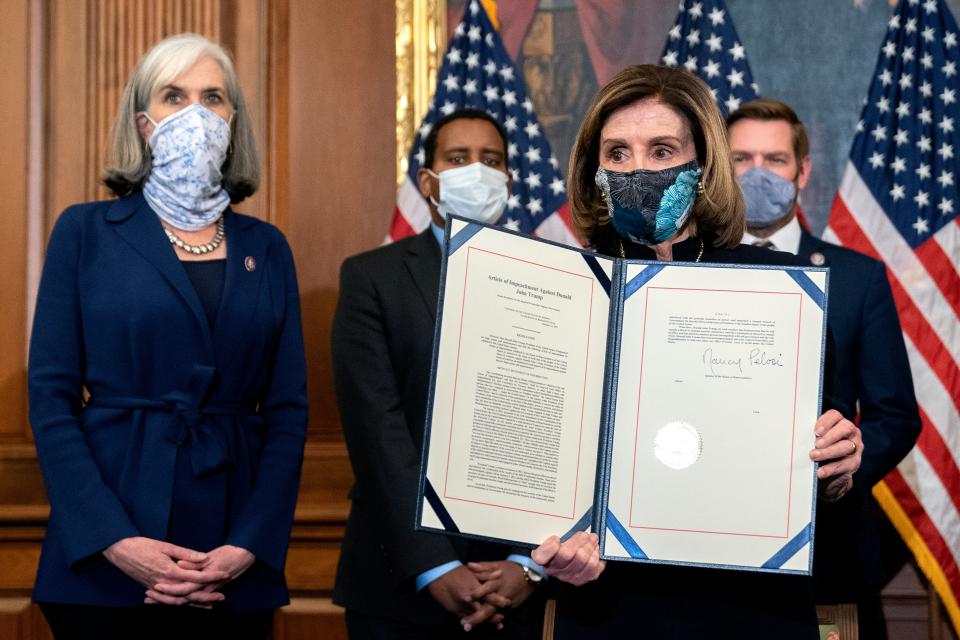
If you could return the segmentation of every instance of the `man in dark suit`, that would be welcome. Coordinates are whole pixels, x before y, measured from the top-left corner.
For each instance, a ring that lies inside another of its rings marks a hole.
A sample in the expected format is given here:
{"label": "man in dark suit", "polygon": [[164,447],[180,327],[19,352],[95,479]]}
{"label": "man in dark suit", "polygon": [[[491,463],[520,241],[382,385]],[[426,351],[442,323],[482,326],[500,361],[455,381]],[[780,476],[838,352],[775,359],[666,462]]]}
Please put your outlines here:
{"label": "man in dark suit", "polygon": [[347,259],[342,266],[339,298],[332,333],[334,377],[345,437],[356,479],[335,585],[334,601],[347,609],[346,618],[350,638],[448,638],[473,629],[472,635],[518,638],[537,637],[543,611],[530,598],[543,571],[525,555],[510,555],[509,548],[415,531],[414,526],[441,261],[442,210],[489,222],[501,215],[510,186],[507,168],[507,139],[503,128],[485,112],[464,109],[439,119],[424,141],[425,160],[417,178],[420,192],[430,203],[432,225],[423,233]]}
{"label": "man in dark suit", "polygon": [[807,183],[811,169],[808,138],[804,127],[791,107],[774,99],[759,99],[747,103],[729,115],[727,123],[734,164],[747,201],[747,232],[742,243],[761,245],[794,254],[813,265],[830,267],[829,296],[843,304],[828,304],[828,323],[837,347],[837,394],[851,406],[858,406],[864,445],[862,464],[854,479],[854,489],[835,503],[821,503],[818,509],[814,575],[817,603],[857,602],[859,611],[860,638],[886,638],[879,596],[884,581],[877,525],[883,517],[871,496],[871,488],[898,464],[915,443],[921,428],[904,342],[884,264],[859,253],[815,238],[797,221],[797,196]]}

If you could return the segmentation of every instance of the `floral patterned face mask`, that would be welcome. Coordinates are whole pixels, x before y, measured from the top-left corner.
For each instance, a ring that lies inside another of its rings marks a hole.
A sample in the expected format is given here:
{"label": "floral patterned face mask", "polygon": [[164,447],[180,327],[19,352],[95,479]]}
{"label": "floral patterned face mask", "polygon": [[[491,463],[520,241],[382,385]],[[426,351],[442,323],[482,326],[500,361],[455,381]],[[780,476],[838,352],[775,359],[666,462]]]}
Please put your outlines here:
{"label": "floral patterned face mask", "polygon": [[231,128],[220,116],[199,104],[195,103],[155,123],[146,112],[142,112],[156,126],[149,142],[152,153],[152,170],[143,187],[143,194],[152,209],[163,220],[179,230],[196,231],[214,223],[229,205],[230,196],[222,186],[221,168],[226,158],[230,142]]}
{"label": "floral patterned face mask", "polygon": [[697,195],[698,182],[701,172],[695,160],[685,164],[662,170],[647,170],[639,169],[627,173],[598,168],[595,180],[610,214],[612,225],[619,235],[635,243],[654,245],[668,240],[680,230],[690,214]]}

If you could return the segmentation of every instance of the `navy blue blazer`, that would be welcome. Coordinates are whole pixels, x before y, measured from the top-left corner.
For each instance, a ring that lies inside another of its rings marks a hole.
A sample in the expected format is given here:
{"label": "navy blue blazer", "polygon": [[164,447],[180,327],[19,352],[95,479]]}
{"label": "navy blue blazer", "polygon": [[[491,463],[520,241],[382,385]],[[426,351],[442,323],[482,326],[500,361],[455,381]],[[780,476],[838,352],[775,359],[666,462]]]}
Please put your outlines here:
{"label": "navy blue blazer", "polygon": [[[556,604],[555,639],[560,640],[605,640],[611,638],[665,638],[689,640],[731,640],[751,636],[781,640],[815,640],[818,636],[815,606],[808,579],[791,575],[672,566],[667,564],[638,564],[613,562],[608,564],[598,580],[578,588],[548,580],[547,588],[555,590]],[[797,259],[790,254],[747,245],[719,249],[708,244],[701,255],[703,263],[794,265]],[[695,261],[700,251],[699,239],[689,238],[672,246],[675,261]],[[824,404],[844,412],[848,408],[832,399],[832,354],[829,335],[824,383]],[[632,243],[624,243],[627,257],[649,260],[656,259],[652,249]],[[821,533],[821,522],[816,522],[816,537]]]}
{"label": "navy blue blazer", "polygon": [[271,609],[288,601],[283,569],[298,487],[307,418],[304,355],[298,290],[292,255],[283,235],[271,225],[227,210],[225,220],[228,254],[222,301],[212,330],[196,293],[156,217],[139,193],[122,199],[71,206],[62,213],[51,236],[38,295],[29,358],[30,417],[51,509],[33,596],[38,601],[110,606],[142,606],[145,589],[103,558],[103,549],[130,535],[168,540],[176,466],[186,465],[212,510],[197,538],[209,541],[209,549],[227,543],[250,550],[258,559],[251,569],[225,588],[226,603],[235,610]]}
{"label": "navy blue blazer", "polygon": [[921,429],[921,425],[900,324],[884,266],[881,262],[851,250],[821,240],[804,231],[798,253],[801,262],[830,267],[828,323],[836,347],[836,374],[833,392],[851,406],[858,405],[864,448],[861,467],[855,476],[854,491],[836,503],[819,505],[814,569],[817,595],[820,600],[853,601],[864,591],[879,591],[881,578],[880,549],[872,509],[871,488],[899,463],[914,445]]}

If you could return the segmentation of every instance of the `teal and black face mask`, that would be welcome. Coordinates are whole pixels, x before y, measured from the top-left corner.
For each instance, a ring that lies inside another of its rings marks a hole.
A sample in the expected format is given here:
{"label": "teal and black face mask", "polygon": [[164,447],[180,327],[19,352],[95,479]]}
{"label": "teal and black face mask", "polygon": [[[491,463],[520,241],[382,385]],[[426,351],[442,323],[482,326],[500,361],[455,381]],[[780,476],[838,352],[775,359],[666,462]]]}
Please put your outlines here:
{"label": "teal and black face mask", "polygon": [[651,245],[662,243],[678,233],[690,215],[697,193],[697,186],[701,171],[695,160],[688,163],[663,170],[637,170],[625,173],[598,168],[595,179],[610,213],[612,224],[619,235],[636,243]]}

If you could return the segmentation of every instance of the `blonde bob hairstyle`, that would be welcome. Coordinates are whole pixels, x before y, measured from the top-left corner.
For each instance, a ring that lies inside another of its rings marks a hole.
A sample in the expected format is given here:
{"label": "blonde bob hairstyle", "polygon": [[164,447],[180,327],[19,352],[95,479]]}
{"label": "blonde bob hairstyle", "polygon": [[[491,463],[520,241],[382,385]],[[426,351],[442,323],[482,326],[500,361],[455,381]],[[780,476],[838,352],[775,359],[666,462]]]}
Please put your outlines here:
{"label": "blonde bob hairstyle", "polygon": [[616,110],[647,98],[654,98],[679,112],[689,124],[695,144],[698,164],[702,170],[701,178],[702,192],[697,196],[692,212],[698,235],[711,246],[732,248],[740,244],[744,231],[744,199],[736,179],[728,144],[725,124],[708,86],[696,76],[683,70],[655,65],[636,65],[624,69],[600,90],[589,107],[573,146],[569,168],[568,189],[572,213],[577,231],[588,246],[602,253],[615,255],[620,245],[620,238],[610,222],[610,215],[595,182],[595,175],[599,165],[601,131],[609,116]]}
{"label": "blonde bob hairstyle", "polygon": [[158,43],[144,55],[134,70],[123,92],[118,113],[113,126],[113,139],[103,181],[116,196],[123,197],[140,190],[151,171],[151,154],[149,146],[139,133],[136,120],[138,113],[146,111],[153,94],[188,70],[202,58],[209,57],[219,64],[223,72],[227,97],[233,110],[231,125],[231,141],[226,160],[221,168],[223,176],[223,186],[229,194],[232,202],[236,203],[253,194],[259,186],[259,161],[250,118],[231,58],[222,47],[199,35],[185,33],[166,38]]}

